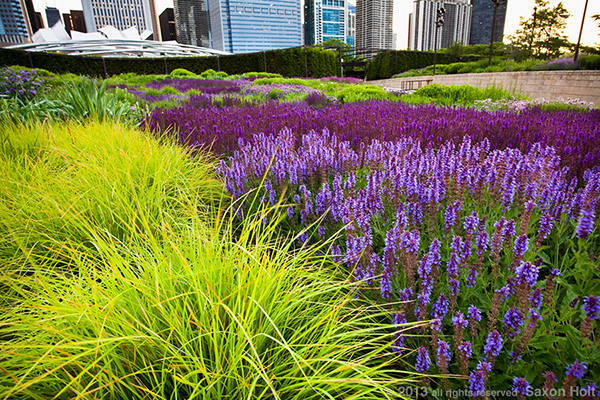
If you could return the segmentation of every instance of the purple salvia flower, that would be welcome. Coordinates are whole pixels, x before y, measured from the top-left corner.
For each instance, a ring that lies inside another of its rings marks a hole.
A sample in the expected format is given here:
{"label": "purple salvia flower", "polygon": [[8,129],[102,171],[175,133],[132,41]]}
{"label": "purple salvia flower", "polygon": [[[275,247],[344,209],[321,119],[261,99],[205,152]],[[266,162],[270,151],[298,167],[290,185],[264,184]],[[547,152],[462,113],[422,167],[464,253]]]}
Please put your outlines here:
{"label": "purple salvia flower", "polygon": [[[401,350],[404,344],[405,338],[402,333],[397,332],[395,335],[395,340],[392,346],[394,350],[399,354],[401,354]],[[406,316],[402,313],[395,313],[393,319],[393,324],[399,329],[401,329],[403,325],[407,323]]]}
{"label": "purple salvia flower", "polygon": [[452,317],[452,322],[453,326],[460,329],[464,329],[468,325],[468,321],[464,318],[464,316],[461,312],[457,312],[456,316]]}
{"label": "purple salvia flower", "polygon": [[458,347],[458,349],[463,356],[468,359],[469,358],[472,356],[472,346],[470,342],[466,341],[463,341]]}
{"label": "purple salvia flower", "polygon": [[481,370],[472,371],[469,378],[469,389],[473,396],[481,396],[485,391],[485,372]]}
{"label": "purple salvia flower", "polygon": [[442,320],[438,318],[436,318],[431,321],[431,326],[432,330],[434,330],[438,332],[441,332],[442,330]]}
{"label": "purple salvia flower", "polygon": [[587,317],[591,320],[595,320],[600,318],[600,305],[599,298],[594,296],[585,296],[583,301],[584,305],[583,308],[585,312]]}
{"label": "purple salvia flower", "polygon": [[585,362],[580,362],[577,360],[572,364],[567,366],[566,373],[568,376],[572,376],[578,379],[582,379],[585,374],[587,367]]}
{"label": "purple salvia flower", "polygon": [[586,239],[590,235],[594,229],[595,217],[594,213],[594,209],[589,201],[587,202],[581,211],[578,225],[576,230],[578,238],[582,239]]}
{"label": "purple salvia flower", "polygon": [[484,254],[484,253],[489,247],[489,235],[486,231],[482,231],[477,237],[476,242],[477,250],[477,254],[480,255]]}
{"label": "purple salvia flower", "polygon": [[514,377],[513,382],[513,386],[512,390],[518,394],[525,395],[527,395],[529,390],[531,389],[531,386],[528,381],[524,378],[520,378]]}
{"label": "purple salvia flower", "polygon": [[521,259],[526,252],[528,248],[528,240],[527,235],[523,234],[525,235],[518,236],[514,243],[514,251],[515,255],[519,257]]}
{"label": "purple salvia flower", "polygon": [[450,230],[454,225],[456,217],[456,211],[452,204],[447,206],[444,216],[446,230]]}
{"label": "purple salvia flower", "polygon": [[442,293],[439,298],[437,302],[433,305],[432,310],[432,317],[434,318],[438,318],[443,319],[448,311],[448,300],[447,296],[443,293]]}
{"label": "purple salvia flower", "polygon": [[449,281],[449,286],[452,296],[456,296],[459,294],[460,290],[460,284],[459,280],[451,278]]}
{"label": "purple salvia flower", "polygon": [[467,284],[467,287],[471,288],[475,286],[477,275],[477,269],[475,265],[473,265],[469,268],[469,272],[466,280]]}
{"label": "purple salvia flower", "polygon": [[520,331],[520,327],[523,326],[523,315],[516,306],[507,311],[504,317],[503,321],[506,327],[509,328],[510,336],[513,337],[517,335]]}
{"label": "purple salvia flower", "polygon": [[486,373],[490,373],[492,369],[492,364],[484,360],[485,361],[479,361],[476,368],[477,370],[482,371]]}
{"label": "purple salvia flower", "polygon": [[516,234],[515,227],[515,221],[511,219],[504,224],[503,229],[503,235],[505,239],[509,239]]}
{"label": "purple salvia flower", "polygon": [[530,287],[534,286],[537,281],[539,273],[539,268],[530,262],[524,262],[516,268],[515,272],[517,276],[517,283],[526,282]]}
{"label": "purple salvia flower", "polygon": [[441,358],[442,358],[443,356],[448,364],[451,360],[451,355],[450,348],[447,342],[445,341],[439,340],[438,343],[438,359],[437,364],[439,367]]}
{"label": "purple salvia flower", "polygon": [[496,357],[499,355],[503,345],[503,340],[501,336],[497,330],[495,330],[489,334],[484,349],[485,354],[489,357],[489,356]]}
{"label": "purple salvia flower", "polygon": [[548,213],[544,214],[540,220],[540,226],[538,236],[540,239],[540,241],[543,241],[549,234],[553,226],[553,220],[552,218]]}
{"label": "purple salvia flower", "polygon": [[480,322],[482,318],[482,316],[481,312],[476,306],[472,305],[468,308],[468,310],[467,314],[469,319],[473,321]]}
{"label": "purple salvia flower", "polygon": [[426,373],[429,369],[430,365],[429,361],[429,357],[427,349],[425,347],[421,346],[418,350],[416,364],[416,368],[417,372],[422,373]]}
{"label": "purple salvia flower", "polygon": [[449,276],[456,277],[459,275],[460,259],[460,258],[457,252],[452,252],[447,266],[447,271]]}
{"label": "purple salvia flower", "polygon": [[399,291],[399,301],[402,302],[406,302],[411,301],[411,300],[413,296],[413,292],[412,288],[406,288]]}
{"label": "purple salvia flower", "polygon": [[531,307],[535,309],[539,309],[541,306],[543,301],[543,297],[542,292],[540,288],[536,288],[532,293],[530,297],[530,303]]}
{"label": "purple salvia flower", "polygon": [[473,213],[469,216],[465,218],[464,227],[467,235],[474,235],[479,224],[479,219],[477,216],[476,212],[471,212]]}

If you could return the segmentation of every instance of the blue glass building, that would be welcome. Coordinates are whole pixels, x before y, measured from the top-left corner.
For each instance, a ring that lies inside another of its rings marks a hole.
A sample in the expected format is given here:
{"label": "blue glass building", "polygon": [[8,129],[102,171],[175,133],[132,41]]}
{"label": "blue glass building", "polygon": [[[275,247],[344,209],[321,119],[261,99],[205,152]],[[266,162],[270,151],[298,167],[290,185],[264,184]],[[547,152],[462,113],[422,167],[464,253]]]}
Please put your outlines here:
{"label": "blue glass building", "polygon": [[27,16],[22,3],[18,0],[0,0],[0,42],[13,43],[26,43],[31,33],[31,29],[29,25],[29,20]]}
{"label": "blue glass building", "polygon": [[233,0],[208,0],[208,6],[210,17],[210,29],[213,49],[236,53],[243,53],[300,46],[302,42],[301,37],[301,29],[300,0],[257,0],[253,1]]}
{"label": "blue glass building", "polygon": [[348,4],[346,0],[306,0],[304,12],[305,18],[305,44],[312,45],[326,41],[330,39],[338,39],[343,42],[347,42],[348,32]]}

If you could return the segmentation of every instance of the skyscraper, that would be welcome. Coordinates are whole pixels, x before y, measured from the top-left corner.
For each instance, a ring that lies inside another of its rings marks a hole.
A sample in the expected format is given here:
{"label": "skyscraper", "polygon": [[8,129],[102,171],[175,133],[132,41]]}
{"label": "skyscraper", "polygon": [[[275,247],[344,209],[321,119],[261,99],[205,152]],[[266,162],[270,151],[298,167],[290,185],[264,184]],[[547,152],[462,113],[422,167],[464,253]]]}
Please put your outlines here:
{"label": "skyscraper", "polygon": [[[413,4],[413,12],[410,17],[409,32],[409,48],[413,50],[418,50],[425,51],[443,48],[447,48],[455,42],[460,42],[465,45],[469,43],[469,36],[471,21],[472,7],[467,0],[447,0],[443,1],[431,0],[415,0]],[[435,46],[437,11],[443,7],[446,11],[444,17],[444,24],[437,29],[437,44]]]}
{"label": "skyscraper", "polygon": [[347,34],[346,43],[353,47],[355,46],[356,40],[355,42],[356,34],[356,6],[349,4],[348,3],[347,22]]}
{"label": "skyscraper", "polygon": [[174,13],[174,8],[166,8],[160,15],[159,17],[161,33],[161,41],[177,41],[176,31],[176,27]]}
{"label": "skyscraper", "polygon": [[241,53],[300,46],[302,42],[301,33],[301,11],[300,0],[256,0],[252,1],[234,0],[208,0],[208,7],[210,15],[210,29],[212,37],[212,47],[217,50],[221,50],[236,53]]}
{"label": "skyscraper", "polygon": [[312,45],[324,42],[330,39],[338,39],[346,43],[348,26],[348,5],[346,0],[305,0],[305,45]]}
{"label": "skyscraper", "polygon": [[[490,44],[494,10],[494,3],[490,0],[471,0],[473,8],[473,14],[471,24],[471,31],[469,44],[473,45],[478,44]],[[494,42],[500,42],[503,40],[503,36],[506,16],[506,3],[499,6],[497,12],[495,35]]]}
{"label": "skyscraper", "polygon": [[356,46],[360,48],[387,49],[392,49],[393,41],[393,0],[357,0],[356,9]]}
{"label": "skyscraper", "polygon": [[46,12],[46,16],[48,23],[49,28],[53,27],[57,22],[62,22],[60,12],[57,8],[53,7],[46,7],[45,12]]}
{"label": "skyscraper", "polygon": [[139,34],[146,30],[154,32],[154,29],[158,29],[152,15],[152,8],[151,4],[155,0],[82,0],[82,4],[86,27],[88,32],[96,32],[101,28],[110,25],[120,30],[124,30],[133,26],[137,28]]}
{"label": "skyscraper", "polygon": [[210,19],[207,4],[207,0],[174,0],[174,16],[177,41],[182,44],[211,48],[210,27]]}
{"label": "skyscraper", "polygon": [[11,43],[25,43],[28,41],[32,34],[30,22],[27,13],[27,9],[24,0],[0,0],[0,42]]}

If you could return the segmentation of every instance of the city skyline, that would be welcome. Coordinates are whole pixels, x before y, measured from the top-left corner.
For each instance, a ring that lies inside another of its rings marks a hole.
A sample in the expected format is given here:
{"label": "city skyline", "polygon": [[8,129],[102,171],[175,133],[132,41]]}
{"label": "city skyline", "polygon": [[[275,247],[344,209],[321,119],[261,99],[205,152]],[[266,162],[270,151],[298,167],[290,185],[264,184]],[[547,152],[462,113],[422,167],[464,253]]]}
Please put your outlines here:
{"label": "city skyline", "polygon": [[[397,42],[397,47],[403,49],[407,47],[408,39],[408,20],[413,7],[413,1],[401,0],[394,0],[394,33],[398,35]],[[519,17],[530,18],[533,12],[534,0],[508,0],[508,3],[504,36],[511,35],[519,26]],[[565,5],[571,15],[567,22],[565,33],[571,42],[576,42],[578,37],[584,8],[585,0],[569,0]],[[598,26],[589,16],[600,13],[600,2],[589,1],[581,43],[590,46],[600,43],[600,39]],[[81,0],[33,0],[36,11],[41,12],[45,19],[45,6],[57,7],[61,13],[67,13],[71,10],[82,10]],[[156,0],[158,15],[167,7],[173,7],[173,0]],[[557,4],[559,0],[550,0],[552,6]],[[351,2],[356,4],[355,0]]]}

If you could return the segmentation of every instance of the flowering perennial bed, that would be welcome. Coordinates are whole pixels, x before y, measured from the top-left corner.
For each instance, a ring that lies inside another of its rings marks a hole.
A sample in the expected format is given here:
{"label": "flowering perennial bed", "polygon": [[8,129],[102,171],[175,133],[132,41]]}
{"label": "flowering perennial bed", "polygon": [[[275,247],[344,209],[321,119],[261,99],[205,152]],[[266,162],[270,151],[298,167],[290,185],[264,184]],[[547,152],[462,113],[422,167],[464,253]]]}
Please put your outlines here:
{"label": "flowering perennial bed", "polygon": [[[325,130],[302,135],[287,129],[278,134],[258,134],[240,140],[240,148],[219,167],[227,189],[240,204],[240,214],[247,212],[253,200],[244,195],[258,188],[260,202],[273,205],[282,200],[286,205],[289,228],[299,234],[299,243],[314,243],[334,237],[330,252],[363,286],[363,295],[390,305],[390,316],[396,324],[433,320],[431,325],[416,332],[396,332],[395,348],[400,352],[419,349],[410,355],[419,373],[464,374],[470,380],[452,383],[456,387],[464,385],[477,396],[486,388],[520,390],[531,384],[553,388],[555,377],[563,379],[563,388],[589,384],[580,382],[588,365],[592,384],[598,379],[599,361],[597,323],[600,311],[596,295],[600,290],[600,234],[596,217],[600,211],[600,173],[585,172],[582,183],[570,178],[568,168],[561,168],[556,149],[536,143],[523,146],[529,150],[494,149],[490,138],[477,143],[465,138],[461,143],[428,141],[407,137],[386,141],[356,142],[356,136],[344,141],[339,134]],[[463,110],[440,110],[442,116],[470,112]],[[442,379],[444,389],[452,386],[448,379]],[[440,123],[452,131],[452,125]]]}
{"label": "flowering perennial bed", "polygon": [[313,108],[304,103],[282,104],[271,100],[264,104],[244,107],[198,109],[189,106],[167,109],[156,109],[144,120],[144,125],[154,131],[168,130],[176,133],[183,144],[197,147],[208,146],[215,152],[230,154],[238,148],[238,141],[259,133],[275,135],[284,127],[289,127],[298,139],[313,130],[327,129],[339,139],[349,141],[351,146],[355,148],[374,139],[387,141],[410,137],[439,145],[448,140],[456,142],[467,136],[479,143],[487,137],[492,149],[516,148],[527,152],[535,142],[555,147],[563,165],[569,167],[571,176],[582,176],[585,170],[600,165],[600,109],[587,112],[548,112],[537,109],[529,109],[517,114],[512,112],[484,112],[473,109],[442,107],[423,105],[416,107],[385,101],[370,101]]}

